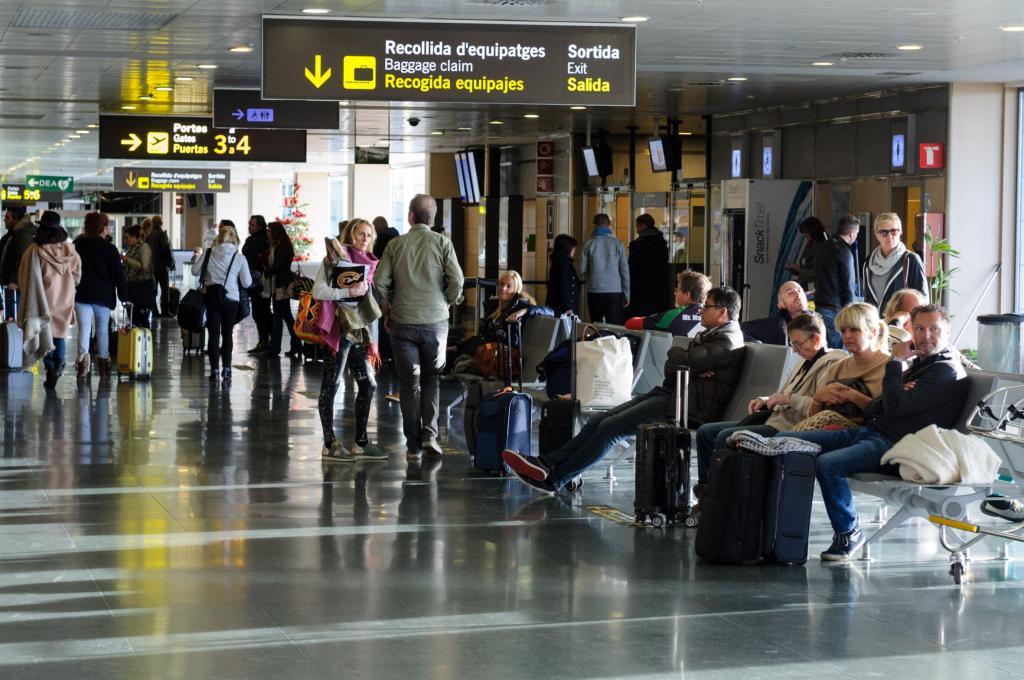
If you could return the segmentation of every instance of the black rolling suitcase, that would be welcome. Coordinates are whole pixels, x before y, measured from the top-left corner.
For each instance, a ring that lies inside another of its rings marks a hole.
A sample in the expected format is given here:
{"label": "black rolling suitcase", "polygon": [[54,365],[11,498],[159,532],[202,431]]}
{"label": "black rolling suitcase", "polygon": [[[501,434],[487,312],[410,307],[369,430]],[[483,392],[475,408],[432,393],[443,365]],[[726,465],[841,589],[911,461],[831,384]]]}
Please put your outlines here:
{"label": "black rolling suitcase", "polygon": [[767,482],[763,520],[761,556],[765,561],[778,563],[801,564],[807,562],[809,529],[815,481],[816,463],[813,455],[801,452],[789,452],[769,459],[769,477]]}
{"label": "black rolling suitcase", "polygon": [[696,554],[706,561],[723,564],[755,564],[760,560],[762,552],[762,529],[766,492],[771,474],[772,459],[763,455],[745,450],[723,449],[713,459],[706,489],[700,503],[700,517],[695,544]]}
{"label": "black rolling suitcase", "polygon": [[635,471],[635,497],[634,506],[636,522],[643,524],[649,519],[654,527],[661,527],[671,522],[684,522],[689,526],[694,526],[689,514],[690,462],[691,436],[687,428],[688,410],[689,368],[679,368],[676,377],[675,410],[675,422],[645,424],[640,426],[637,433]]}
{"label": "black rolling suitcase", "polygon": [[162,310],[165,314],[169,314],[176,317],[177,315],[180,304],[181,294],[179,289],[175,287],[170,287],[168,293],[168,302],[167,309]]}
{"label": "black rolling suitcase", "polygon": [[579,433],[581,417],[581,407],[576,395],[576,367],[575,342],[577,318],[573,316],[571,325],[570,338],[570,400],[552,399],[543,404],[539,423],[538,442],[539,453],[543,455],[561,447]]}

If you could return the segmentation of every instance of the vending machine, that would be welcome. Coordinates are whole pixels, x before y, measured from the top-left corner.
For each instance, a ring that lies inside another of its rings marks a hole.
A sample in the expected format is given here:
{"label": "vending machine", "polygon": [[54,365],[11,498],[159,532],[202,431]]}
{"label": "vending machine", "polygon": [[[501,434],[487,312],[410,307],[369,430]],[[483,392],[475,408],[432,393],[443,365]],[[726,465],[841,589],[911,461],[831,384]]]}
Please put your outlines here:
{"label": "vending machine", "polygon": [[707,272],[714,285],[727,285],[740,292],[743,302],[741,318],[745,320],[773,316],[777,313],[776,300],[778,289],[791,277],[784,265],[796,261],[805,240],[799,230],[800,223],[813,214],[813,182],[806,180],[743,179],[723,181],[712,189],[712,215],[710,224]]}

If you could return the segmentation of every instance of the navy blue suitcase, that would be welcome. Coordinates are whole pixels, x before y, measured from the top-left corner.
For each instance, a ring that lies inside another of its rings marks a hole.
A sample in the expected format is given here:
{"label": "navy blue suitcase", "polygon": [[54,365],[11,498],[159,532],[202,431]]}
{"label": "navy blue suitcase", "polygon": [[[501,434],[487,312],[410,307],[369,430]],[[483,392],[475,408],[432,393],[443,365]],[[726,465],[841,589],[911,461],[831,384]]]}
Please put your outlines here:
{"label": "navy blue suitcase", "polygon": [[802,564],[807,561],[809,528],[815,481],[816,462],[813,455],[799,452],[790,452],[772,458],[767,485],[762,528],[762,558],[769,562],[795,564]]}
{"label": "navy blue suitcase", "polygon": [[[502,390],[485,392],[481,397],[475,416],[475,444],[471,451],[474,467],[483,472],[504,474],[508,471],[502,459],[502,452],[507,449],[516,451],[527,456],[532,455],[531,432],[533,401],[531,396],[522,393],[522,350],[519,354],[520,391],[514,391],[509,385]],[[506,348],[499,338],[498,346],[507,368],[506,375],[512,376],[512,354],[511,347]],[[510,340],[515,336],[507,328],[506,337]]]}

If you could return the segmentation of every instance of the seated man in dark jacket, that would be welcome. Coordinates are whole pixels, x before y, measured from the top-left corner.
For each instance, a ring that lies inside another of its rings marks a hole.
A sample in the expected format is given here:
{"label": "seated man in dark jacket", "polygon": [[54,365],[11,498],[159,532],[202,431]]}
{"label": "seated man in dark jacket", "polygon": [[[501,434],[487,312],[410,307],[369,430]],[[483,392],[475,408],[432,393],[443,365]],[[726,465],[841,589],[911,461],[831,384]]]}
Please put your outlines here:
{"label": "seated man in dark jacket", "polygon": [[675,307],[667,311],[643,317],[634,317],[627,320],[625,327],[634,330],[656,330],[667,331],[676,336],[693,336],[703,329],[701,325],[701,309],[707,294],[711,287],[711,282],[704,274],[690,270],[686,270],[677,274],[677,281],[674,296]]}
{"label": "seated man in dark jacket", "polygon": [[[892,358],[886,366],[881,396],[871,401],[865,409],[865,426],[848,430],[781,433],[777,436],[794,436],[822,445],[822,452],[817,459],[817,475],[825,505],[835,533],[831,546],[821,554],[821,560],[844,561],[863,545],[865,538],[859,527],[848,477],[856,473],[879,471],[881,458],[897,441],[930,425],[946,428],[954,427],[964,406],[967,384],[965,371],[949,347],[950,327],[948,314],[937,305],[922,305],[912,311],[913,340],[894,346]],[[896,472],[895,466],[885,466],[885,472]],[[909,360],[909,368],[904,370],[902,360]]]}
{"label": "seated man in dark jacket", "polygon": [[752,320],[741,323],[741,328],[745,341],[752,342],[757,341],[765,344],[788,345],[787,329],[788,323],[798,316],[807,312],[807,299],[804,291],[800,284],[794,281],[788,281],[780,287],[777,297],[777,305],[779,312],[774,316],[756,320]]}
{"label": "seated man in dark jacket", "polygon": [[615,444],[635,434],[640,424],[663,421],[674,412],[674,392],[677,368],[689,367],[691,375],[689,398],[689,428],[719,419],[738,382],[744,359],[742,335],[736,320],[740,311],[740,296],[731,289],[723,287],[710,290],[702,310],[702,322],[706,330],[696,336],[688,348],[672,347],[666,363],[664,384],[646,394],[590,419],[580,433],[562,447],[536,458],[524,456],[514,451],[504,451],[503,459],[521,481],[539,491],[552,494],[586,469],[601,460]]}

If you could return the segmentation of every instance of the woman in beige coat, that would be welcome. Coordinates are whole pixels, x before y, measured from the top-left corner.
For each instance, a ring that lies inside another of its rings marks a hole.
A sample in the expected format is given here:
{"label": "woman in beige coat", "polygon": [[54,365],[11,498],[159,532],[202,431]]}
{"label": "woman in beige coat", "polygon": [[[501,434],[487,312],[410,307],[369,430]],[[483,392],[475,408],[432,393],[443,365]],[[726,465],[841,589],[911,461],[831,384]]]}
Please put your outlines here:
{"label": "woman in beige coat", "polygon": [[69,242],[67,232],[60,223],[60,217],[55,211],[44,211],[39,228],[32,243],[21,259],[19,271],[19,289],[23,292],[18,322],[24,333],[24,351],[29,364],[42,357],[46,373],[45,387],[52,390],[65,369],[65,341],[74,322],[74,308],[76,288],[81,278],[81,260],[73,245]]}

